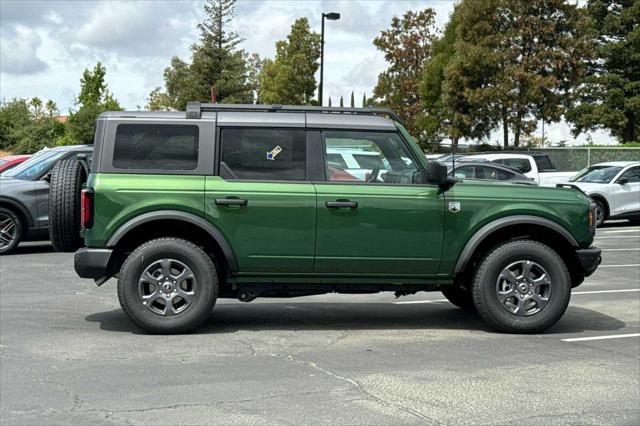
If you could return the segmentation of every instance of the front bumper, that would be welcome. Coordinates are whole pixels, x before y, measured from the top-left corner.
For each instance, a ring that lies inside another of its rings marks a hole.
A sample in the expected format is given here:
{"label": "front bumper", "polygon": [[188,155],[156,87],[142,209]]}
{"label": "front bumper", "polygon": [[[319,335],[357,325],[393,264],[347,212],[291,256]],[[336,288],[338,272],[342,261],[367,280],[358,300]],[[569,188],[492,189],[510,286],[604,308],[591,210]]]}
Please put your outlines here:
{"label": "front bumper", "polygon": [[109,264],[113,250],[109,249],[81,248],[74,253],[74,268],[79,277],[84,278],[89,278],[94,279],[101,284],[103,282],[110,276],[109,271]]}
{"label": "front bumper", "polygon": [[584,276],[590,276],[597,268],[601,262],[601,249],[594,247],[588,247],[590,248],[576,250],[576,254],[581,265],[583,270]]}

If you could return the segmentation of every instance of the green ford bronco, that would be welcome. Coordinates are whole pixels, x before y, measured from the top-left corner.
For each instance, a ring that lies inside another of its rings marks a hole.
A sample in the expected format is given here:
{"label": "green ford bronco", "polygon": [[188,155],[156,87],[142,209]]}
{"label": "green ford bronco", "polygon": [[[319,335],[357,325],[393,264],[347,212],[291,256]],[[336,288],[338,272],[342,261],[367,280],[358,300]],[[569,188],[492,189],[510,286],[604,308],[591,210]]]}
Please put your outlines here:
{"label": "green ford bronco", "polygon": [[[205,322],[219,296],[248,302],[258,297],[295,297],[333,292],[354,294],[393,291],[398,297],[422,291],[441,291],[452,303],[463,309],[474,310],[495,329],[508,332],[538,332],[555,324],[567,309],[572,290],[598,267],[601,251],[591,246],[595,234],[594,207],[583,193],[572,189],[542,188],[515,184],[451,179],[444,164],[428,161],[393,112],[385,109],[203,104],[191,102],[186,112],[108,112],[98,118],[93,155],[84,187],[77,200],[85,247],[75,252],[75,269],[80,277],[94,279],[99,286],[113,276],[118,278],[118,296],[124,312],[137,324],[149,332],[168,333],[187,332]],[[69,173],[69,165],[60,165],[78,183],[83,172]]]}

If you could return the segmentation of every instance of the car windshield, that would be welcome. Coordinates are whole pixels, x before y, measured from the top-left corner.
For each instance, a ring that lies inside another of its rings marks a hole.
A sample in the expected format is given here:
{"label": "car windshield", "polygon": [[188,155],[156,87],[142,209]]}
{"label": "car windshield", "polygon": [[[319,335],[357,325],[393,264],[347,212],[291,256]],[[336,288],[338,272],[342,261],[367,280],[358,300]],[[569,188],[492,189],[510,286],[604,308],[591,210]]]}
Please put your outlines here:
{"label": "car windshield", "polygon": [[570,182],[601,183],[608,183],[619,173],[622,168],[615,166],[596,166],[598,165],[586,168],[570,179]]}
{"label": "car windshield", "polygon": [[28,160],[2,174],[2,176],[5,176],[23,180],[32,180],[40,176],[43,172],[47,170],[59,159],[67,152],[63,150],[47,150],[36,154]]}

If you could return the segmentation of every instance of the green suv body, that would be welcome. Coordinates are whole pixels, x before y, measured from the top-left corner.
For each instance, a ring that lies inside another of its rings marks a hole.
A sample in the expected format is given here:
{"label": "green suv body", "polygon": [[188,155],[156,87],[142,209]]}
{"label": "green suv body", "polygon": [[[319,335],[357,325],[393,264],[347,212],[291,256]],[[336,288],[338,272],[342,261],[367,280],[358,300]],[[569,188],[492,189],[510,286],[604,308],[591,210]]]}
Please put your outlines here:
{"label": "green suv body", "polygon": [[102,114],[98,121],[90,173],[82,198],[85,247],[75,253],[75,269],[81,277],[95,279],[99,285],[116,275],[122,308],[138,324],[151,332],[184,332],[206,320],[218,296],[249,301],[257,297],[288,297],[334,292],[355,293],[394,291],[398,295],[438,290],[460,308],[475,309],[494,327],[504,331],[534,332],[548,327],[557,321],[567,307],[571,291],[598,267],[601,250],[591,247],[595,231],[591,201],[577,190],[475,181],[456,181],[447,177],[445,166],[428,161],[392,113],[386,110],[267,106],[242,106],[190,103],[187,112],[115,112]]}

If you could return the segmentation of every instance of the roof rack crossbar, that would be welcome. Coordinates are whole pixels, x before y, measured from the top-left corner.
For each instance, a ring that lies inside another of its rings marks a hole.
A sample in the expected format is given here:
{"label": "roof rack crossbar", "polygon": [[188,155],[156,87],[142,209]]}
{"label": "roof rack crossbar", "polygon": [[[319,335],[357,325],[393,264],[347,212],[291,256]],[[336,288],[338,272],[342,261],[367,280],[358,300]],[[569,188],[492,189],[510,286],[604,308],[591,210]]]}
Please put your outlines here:
{"label": "roof rack crossbar", "polygon": [[365,115],[386,115],[395,121],[402,123],[402,121],[398,115],[390,109],[386,108],[363,107],[357,108],[334,107],[314,106],[302,106],[282,105],[278,104],[268,105],[238,104],[223,104],[203,103],[196,101],[192,101],[187,103],[186,114],[186,118],[197,119],[201,117],[202,112],[275,112],[284,112],[293,113],[297,112],[314,113],[331,113],[342,114]]}

